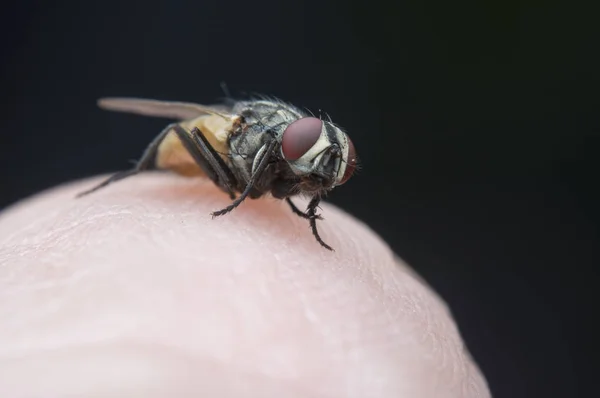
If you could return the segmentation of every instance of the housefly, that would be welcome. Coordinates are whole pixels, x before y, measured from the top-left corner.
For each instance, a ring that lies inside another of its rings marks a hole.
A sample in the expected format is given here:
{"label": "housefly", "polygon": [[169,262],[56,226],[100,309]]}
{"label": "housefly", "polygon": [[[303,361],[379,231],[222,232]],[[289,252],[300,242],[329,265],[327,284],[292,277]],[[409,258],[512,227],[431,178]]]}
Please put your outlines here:
{"label": "housefly", "polygon": [[[115,182],[149,169],[166,169],[185,176],[206,175],[229,196],[233,202],[228,206],[212,213],[213,217],[223,215],[233,210],[247,198],[255,199],[269,193],[277,199],[284,199],[295,214],[309,221],[314,237],[325,249],[334,250],[319,237],[316,221],[322,217],[316,212],[322,196],[335,187],[345,183],[352,175],[356,167],[357,159],[354,146],[347,134],[330,121],[315,117],[291,105],[276,99],[261,98],[244,101],[234,101],[230,104],[207,106],[191,103],[132,98],[102,98],[97,103],[103,109],[178,120],[166,127],[148,146],[133,168],[116,173],[94,187],[77,195],[83,196]],[[303,195],[311,197],[306,211],[299,210],[289,198],[295,195]]]}

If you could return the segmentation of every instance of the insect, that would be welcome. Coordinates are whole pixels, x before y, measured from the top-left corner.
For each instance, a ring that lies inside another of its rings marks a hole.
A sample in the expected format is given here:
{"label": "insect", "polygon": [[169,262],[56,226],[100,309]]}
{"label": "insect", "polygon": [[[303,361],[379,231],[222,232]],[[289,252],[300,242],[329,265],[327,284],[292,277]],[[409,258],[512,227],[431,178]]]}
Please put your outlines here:
{"label": "insect", "polygon": [[[228,206],[212,213],[213,218],[231,212],[247,198],[255,199],[269,193],[275,198],[285,200],[295,214],[309,221],[314,237],[325,249],[334,250],[320,238],[315,221],[322,218],[316,211],[323,195],[335,187],[345,183],[354,173],[357,163],[357,158],[354,146],[347,134],[329,120],[322,120],[280,100],[263,97],[245,101],[233,101],[229,104],[210,106],[191,103],[132,98],[102,98],[97,102],[100,107],[107,110],[174,119],[178,121],[167,125],[148,146],[133,168],[116,173],[94,187],[77,195],[84,196],[110,184],[146,170],[155,169],[169,170],[185,176],[206,175],[229,196],[233,202]],[[300,194],[311,197],[306,211],[300,211],[289,197]]]}

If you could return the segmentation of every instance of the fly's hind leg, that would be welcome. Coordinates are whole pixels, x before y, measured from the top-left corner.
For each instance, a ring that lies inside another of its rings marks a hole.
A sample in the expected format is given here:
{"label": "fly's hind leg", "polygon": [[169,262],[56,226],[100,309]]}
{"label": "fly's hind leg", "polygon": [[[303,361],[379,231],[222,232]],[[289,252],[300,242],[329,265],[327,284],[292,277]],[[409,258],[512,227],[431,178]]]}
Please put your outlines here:
{"label": "fly's hind leg", "polygon": [[141,171],[134,167],[133,169],[121,171],[115,173],[97,185],[90,189],[82,192],[76,195],[77,198],[90,194],[112,183],[126,178],[137,174]]}
{"label": "fly's hind leg", "polygon": [[167,126],[150,144],[134,168],[116,173],[96,186],[87,191],[80,193],[78,197],[84,196],[104,187],[112,183],[137,174],[152,167],[155,160],[157,151],[165,137],[172,131],[174,131],[182,143],[187,152],[191,155],[197,165],[213,182],[225,190],[233,200],[235,196],[234,192],[236,183],[235,177],[231,171],[196,126],[190,133],[177,123],[174,123]]}
{"label": "fly's hind leg", "polygon": [[167,135],[177,124],[171,124],[161,131],[161,132],[148,146],[141,157],[136,164],[134,168],[118,172],[108,178],[90,189],[80,193],[77,196],[78,198],[87,195],[111,184],[149,169],[153,164],[157,151],[161,143]]}

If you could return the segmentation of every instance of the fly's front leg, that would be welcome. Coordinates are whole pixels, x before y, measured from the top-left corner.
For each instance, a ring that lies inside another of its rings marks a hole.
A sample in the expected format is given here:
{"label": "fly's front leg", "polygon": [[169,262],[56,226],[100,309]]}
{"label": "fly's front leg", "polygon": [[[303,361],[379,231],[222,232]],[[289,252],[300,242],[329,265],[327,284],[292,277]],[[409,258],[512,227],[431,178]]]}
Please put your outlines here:
{"label": "fly's front leg", "polygon": [[334,249],[323,241],[318,232],[316,224],[317,215],[316,214],[316,210],[321,199],[316,195],[309,203],[307,210],[307,214],[309,217],[310,225],[312,232],[314,236],[320,245],[321,244],[325,248],[331,251],[334,251]]}
{"label": "fly's front leg", "polygon": [[289,205],[294,214],[295,214],[302,218],[307,219],[315,218],[319,220],[321,220],[324,218],[320,215],[316,215],[312,216],[302,211],[294,204],[290,198],[286,198],[285,200]]}

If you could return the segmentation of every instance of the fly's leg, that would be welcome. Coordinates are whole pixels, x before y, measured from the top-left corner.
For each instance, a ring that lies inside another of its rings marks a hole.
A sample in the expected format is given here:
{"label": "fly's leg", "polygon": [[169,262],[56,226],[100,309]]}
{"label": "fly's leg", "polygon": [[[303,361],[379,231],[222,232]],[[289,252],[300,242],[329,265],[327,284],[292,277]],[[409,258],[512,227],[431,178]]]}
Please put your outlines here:
{"label": "fly's leg", "polygon": [[[302,211],[294,204],[290,198],[285,198],[286,201],[289,205],[294,214],[295,214],[302,218],[307,219],[311,219],[311,216],[310,216],[306,213]],[[323,219],[321,215],[315,215],[314,218],[321,220]]]}
{"label": "fly's leg", "polygon": [[223,215],[231,211],[241,204],[245,200],[252,190],[254,186],[265,170],[269,164],[274,149],[277,144],[277,140],[271,140],[266,149],[258,165],[249,180],[246,187],[240,196],[236,199],[230,205],[223,209],[212,213],[212,216],[215,217]]}
{"label": "fly's leg", "polygon": [[100,189],[108,185],[139,173],[150,168],[153,164],[158,148],[171,129],[173,129],[176,124],[171,124],[161,131],[161,132],[148,146],[134,168],[116,173],[90,189],[80,193],[76,197],[78,198],[87,195]]}
{"label": "fly's leg", "polygon": [[321,246],[331,251],[334,251],[332,247],[325,243],[320,236],[317,229],[316,222],[318,215],[316,215],[316,210],[321,199],[315,195],[309,203],[307,209],[307,214],[309,218],[310,224],[311,229],[314,236]]}
{"label": "fly's leg", "polygon": [[235,179],[231,171],[203,135],[198,128],[195,128],[189,133],[176,122],[167,126],[151,143],[133,169],[123,171],[116,173],[90,190],[81,193],[76,197],[80,197],[91,193],[112,183],[141,172],[150,168],[155,160],[157,151],[160,145],[170,131],[175,132],[185,148],[203,172],[216,184],[224,189],[229,195],[231,199],[235,199],[234,189]]}
{"label": "fly's leg", "polygon": [[286,198],[286,201],[290,206],[293,212],[297,215],[305,219],[309,220],[311,229],[314,236],[318,242],[320,244],[325,248],[334,252],[333,248],[328,245],[323,241],[318,232],[316,224],[316,220],[321,220],[323,219],[321,215],[316,214],[316,210],[320,201],[319,197],[315,196],[309,203],[306,213],[299,210],[291,200],[290,198]]}
{"label": "fly's leg", "polygon": [[235,194],[236,179],[230,169],[197,127],[194,127],[189,134],[181,126],[177,125],[174,129],[187,150],[192,156],[196,162],[215,183],[226,191],[232,200],[236,199]]}

